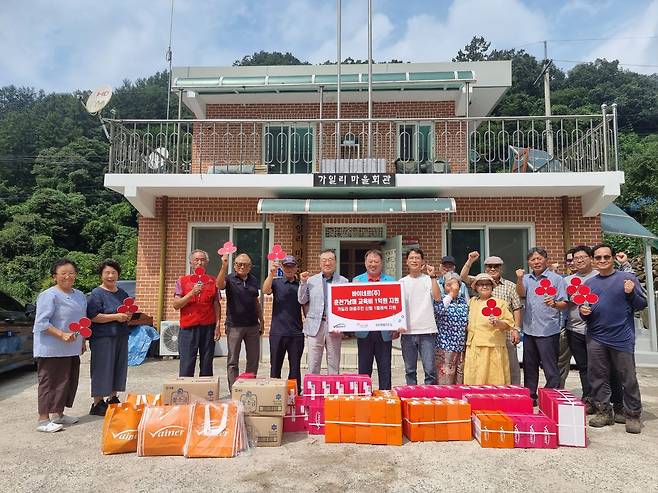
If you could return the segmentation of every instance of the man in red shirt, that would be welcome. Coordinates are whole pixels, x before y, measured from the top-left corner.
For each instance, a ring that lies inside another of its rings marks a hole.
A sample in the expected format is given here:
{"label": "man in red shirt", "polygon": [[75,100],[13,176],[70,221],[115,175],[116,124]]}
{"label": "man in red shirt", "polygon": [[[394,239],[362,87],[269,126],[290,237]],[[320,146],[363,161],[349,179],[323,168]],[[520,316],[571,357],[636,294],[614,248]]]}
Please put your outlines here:
{"label": "man in red shirt", "polygon": [[215,349],[215,341],[219,340],[221,334],[220,327],[221,315],[220,294],[215,285],[215,278],[207,274],[200,276],[194,273],[197,268],[201,267],[205,270],[209,261],[207,252],[200,250],[193,250],[190,255],[190,275],[180,277],[176,283],[173,305],[175,309],[180,311],[180,329],[178,340],[180,362],[179,371],[179,377],[194,377],[197,355],[199,353],[199,376],[213,376],[213,360]]}

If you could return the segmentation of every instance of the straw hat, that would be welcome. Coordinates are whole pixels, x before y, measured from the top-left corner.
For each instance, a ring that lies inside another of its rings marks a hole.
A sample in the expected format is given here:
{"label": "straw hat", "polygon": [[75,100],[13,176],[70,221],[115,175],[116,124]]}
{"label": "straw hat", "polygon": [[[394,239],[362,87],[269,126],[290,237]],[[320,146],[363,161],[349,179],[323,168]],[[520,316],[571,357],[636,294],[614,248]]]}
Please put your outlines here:
{"label": "straw hat", "polygon": [[484,281],[488,281],[491,282],[494,287],[498,284],[496,282],[491,275],[485,273],[481,273],[477,275],[476,275],[472,282],[471,286],[473,290],[476,290],[476,286],[478,282]]}

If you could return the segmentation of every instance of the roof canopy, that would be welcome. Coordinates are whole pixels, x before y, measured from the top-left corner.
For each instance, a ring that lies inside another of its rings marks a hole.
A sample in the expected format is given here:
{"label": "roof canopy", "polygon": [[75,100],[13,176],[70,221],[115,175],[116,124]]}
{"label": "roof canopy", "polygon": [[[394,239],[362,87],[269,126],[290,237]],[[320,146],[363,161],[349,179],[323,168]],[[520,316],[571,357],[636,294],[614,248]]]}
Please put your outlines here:
{"label": "roof canopy", "polygon": [[609,204],[601,213],[601,223],[602,229],[605,233],[616,234],[631,237],[641,238],[650,242],[658,249],[658,237],[614,204]]}
{"label": "roof canopy", "polygon": [[384,199],[260,199],[258,203],[257,212],[269,214],[384,214],[407,213],[452,213],[456,211],[455,201],[451,198],[427,198],[409,199],[387,198]]}

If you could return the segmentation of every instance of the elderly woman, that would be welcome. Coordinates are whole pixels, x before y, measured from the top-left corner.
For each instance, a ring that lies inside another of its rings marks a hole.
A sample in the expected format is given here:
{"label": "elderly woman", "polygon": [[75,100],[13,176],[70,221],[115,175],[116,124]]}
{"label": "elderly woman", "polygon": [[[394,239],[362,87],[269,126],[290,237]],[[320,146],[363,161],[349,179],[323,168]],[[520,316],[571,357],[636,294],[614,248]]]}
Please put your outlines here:
{"label": "elderly woman", "polygon": [[[497,385],[510,383],[509,361],[506,345],[507,331],[514,329],[514,320],[506,301],[491,297],[496,281],[488,274],[481,273],[475,277],[472,286],[477,295],[470,300],[468,306],[468,332],[466,346],[464,377],[464,383],[474,385],[490,384]],[[493,314],[487,313],[492,309],[493,301],[500,311]],[[488,309],[483,313],[484,308]]]}
{"label": "elderly woman", "polygon": [[468,308],[467,301],[461,290],[461,279],[455,272],[447,272],[443,278],[445,295],[442,300],[433,302],[438,329],[435,352],[437,371],[437,384],[461,384],[464,380],[464,363],[466,332],[468,320]]}
{"label": "elderly woman", "polygon": [[87,315],[92,321],[92,335],[90,339],[91,361],[90,369],[91,377],[91,394],[93,398],[93,403],[89,412],[90,415],[104,416],[109,404],[120,403],[116,393],[125,390],[126,385],[128,362],[128,339],[130,330],[127,323],[132,315],[128,313],[118,313],[118,309],[129,295],[116,285],[121,272],[121,267],[115,260],[107,259],[100,264],[98,271],[101,281],[101,285],[93,289],[88,298]]}
{"label": "elderly woman", "polygon": [[85,339],[69,329],[69,325],[86,316],[86,298],[82,292],[73,288],[77,273],[77,268],[74,262],[68,259],[59,259],[52,266],[50,272],[55,285],[45,290],[38,296],[34,327],[33,351],[37,362],[38,396],[38,407],[39,419],[37,431],[50,433],[60,431],[64,426],[78,422],[78,417],[64,415],[64,407],[72,408],[77,389],[79,377],[80,356],[85,350]]}

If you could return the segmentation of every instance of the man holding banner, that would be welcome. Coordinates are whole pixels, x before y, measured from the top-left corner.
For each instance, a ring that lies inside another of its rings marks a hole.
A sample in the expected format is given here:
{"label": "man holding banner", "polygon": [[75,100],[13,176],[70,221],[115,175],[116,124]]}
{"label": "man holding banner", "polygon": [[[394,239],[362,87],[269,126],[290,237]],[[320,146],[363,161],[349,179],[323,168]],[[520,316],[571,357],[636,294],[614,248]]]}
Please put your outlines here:
{"label": "man holding banner", "polygon": [[[358,363],[358,373],[372,375],[374,359],[377,363],[379,389],[387,390],[391,388],[391,363],[392,339],[398,336],[397,331],[357,331]],[[366,251],[365,260],[366,272],[354,278],[352,283],[365,283],[395,281],[393,277],[383,273],[383,255],[381,251],[376,249]]]}

